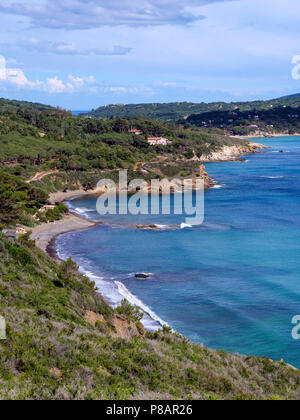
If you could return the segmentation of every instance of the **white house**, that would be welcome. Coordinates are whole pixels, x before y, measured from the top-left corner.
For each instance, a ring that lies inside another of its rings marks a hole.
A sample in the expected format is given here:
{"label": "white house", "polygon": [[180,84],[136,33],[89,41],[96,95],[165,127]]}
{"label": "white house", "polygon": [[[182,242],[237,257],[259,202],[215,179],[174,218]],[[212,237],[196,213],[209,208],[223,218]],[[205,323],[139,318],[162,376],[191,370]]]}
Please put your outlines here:
{"label": "white house", "polygon": [[154,146],[155,145],[167,145],[172,143],[171,141],[166,138],[162,137],[151,137],[147,139],[149,144]]}
{"label": "white house", "polygon": [[128,132],[136,135],[141,135],[144,133],[142,132],[144,131],[140,130],[134,128],[130,128],[132,129],[128,130]]}

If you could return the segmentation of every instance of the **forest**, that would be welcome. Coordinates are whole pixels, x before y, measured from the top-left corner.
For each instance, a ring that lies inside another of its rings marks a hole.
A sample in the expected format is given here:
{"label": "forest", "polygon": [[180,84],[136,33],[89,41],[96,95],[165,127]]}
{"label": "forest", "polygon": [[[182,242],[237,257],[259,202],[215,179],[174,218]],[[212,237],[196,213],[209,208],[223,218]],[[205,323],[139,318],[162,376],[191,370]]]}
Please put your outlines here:
{"label": "forest", "polygon": [[238,109],[234,111],[218,111],[210,112],[199,115],[195,114],[190,116],[187,120],[188,123],[201,127],[210,127],[222,129],[224,134],[233,135],[250,135],[257,132],[261,132],[261,134],[270,135],[278,133],[294,134],[300,132],[300,107],[299,109],[283,106],[285,107],[280,107],[263,110],[254,109],[253,111],[242,111]]}
{"label": "forest", "polygon": [[117,104],[101,107],[86,114],[91,117],[102,118],[114,118],[119,117],[126,118],[145,117],[165,121],[174,121],[181,120],[195,114],[200,114],[217,111],[226,111],[230,112],[238,109],[242,112],[246,111],[261,110],[266,110],[285,106],[295,108],[300,107],[300,94],[296,94],[275,99],[267,100],[260,100],[244,102],[215,102],[209,103],[201,102],[197,103],[185,102],[163,103],[127,104]]}

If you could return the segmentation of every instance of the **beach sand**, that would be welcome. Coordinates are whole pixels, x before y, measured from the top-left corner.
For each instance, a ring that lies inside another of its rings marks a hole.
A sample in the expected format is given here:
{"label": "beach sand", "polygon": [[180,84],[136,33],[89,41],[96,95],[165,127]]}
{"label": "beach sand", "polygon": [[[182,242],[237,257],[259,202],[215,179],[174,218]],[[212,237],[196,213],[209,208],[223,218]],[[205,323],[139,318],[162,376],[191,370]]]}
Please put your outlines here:
{"label": "beach sand", "polygon": [[97,189],[86,191],[82,189],[83,190],[77,190],[71,191],[69,190],[65,192],[60,191],[54,193],[50,193],[49,198],[50,201],[53,205],[57,202],[62,202],[77,197],[84,196],[99,195],[103,193],[103,191],[96,188]]}
{"label": "beach sand", "polygon": [[53,258],[59,260],[57,256],[54,244],[57,237],[58,236],[64,233],[80,230],[88,229],[93,227],[99,224],[79,217],[71,214],[65,216],[62,220],[51,223],[38,226],[32,229],[32,234],[31,232],[30,238],[36,242],[36,246]]}

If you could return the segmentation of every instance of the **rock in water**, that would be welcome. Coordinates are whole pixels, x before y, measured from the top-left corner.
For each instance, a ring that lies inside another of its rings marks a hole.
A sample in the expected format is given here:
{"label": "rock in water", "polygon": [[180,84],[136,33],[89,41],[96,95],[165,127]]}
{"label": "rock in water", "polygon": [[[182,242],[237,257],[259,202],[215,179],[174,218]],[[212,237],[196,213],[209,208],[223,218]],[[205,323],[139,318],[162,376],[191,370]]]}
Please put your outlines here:
{"label": "rock in water", "polygon": [[140,273],[139,273],[135,275],[135,278],[138,279],[146,279],[150,277],[148,274]]}

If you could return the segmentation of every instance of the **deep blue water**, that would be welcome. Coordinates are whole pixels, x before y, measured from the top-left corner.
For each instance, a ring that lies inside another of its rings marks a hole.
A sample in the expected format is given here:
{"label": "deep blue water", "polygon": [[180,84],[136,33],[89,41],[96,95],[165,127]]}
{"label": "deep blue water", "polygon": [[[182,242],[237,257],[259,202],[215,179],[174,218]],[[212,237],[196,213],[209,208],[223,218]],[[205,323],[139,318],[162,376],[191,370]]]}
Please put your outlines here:
{"label": "deep blue water", "polygon": [[[282,359],[300,368],[300,343],[291,338],[291,319],[300,312],[300,137],[294,137],[260,140],[272,148],[265,153],[247,156],[248,162],[212,163],[206,165],[209,174],[224,187],[211,190],[205,193],[205,224],[200,227],[170,231],[138,230],[127,226],[136,223],[180,224],[183,220],[178,216],[133,216],[129,218],[113,216],[97,218],[110,223],[87,231],[69,233],[60,237],[58,241],[59,252],[63,257],[72,256],[96,281],[102,293],[115,305],[125,295],[134,302],[137,297],[140,304],[149,309],[179,332],[196,342],[212,348],[247,354],[264,355],[277,360]],[[95,198],[86,198],[73,200],[70,205],[92,219],[96,219]],[[148,272],[153,274],[147,281],[135,280],[134,273]],[[151,327],[151,323],[148,317],[145,322]]]}

